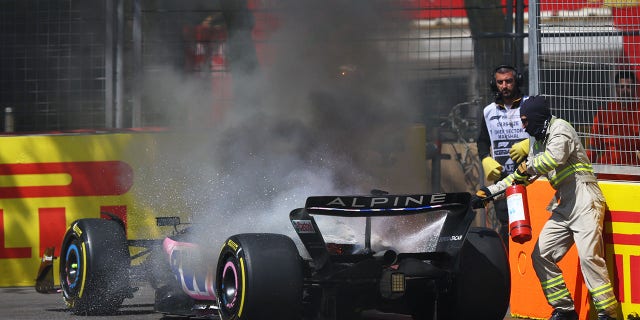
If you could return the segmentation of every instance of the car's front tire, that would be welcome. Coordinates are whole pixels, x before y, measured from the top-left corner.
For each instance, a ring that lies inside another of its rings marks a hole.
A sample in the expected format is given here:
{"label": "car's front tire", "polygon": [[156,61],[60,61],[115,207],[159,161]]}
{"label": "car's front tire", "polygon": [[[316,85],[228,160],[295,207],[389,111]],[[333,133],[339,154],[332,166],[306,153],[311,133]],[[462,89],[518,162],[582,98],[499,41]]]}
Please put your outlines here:
{"label": "car's front tire", "polygon": [[110,314],[116,311],[130,292],[129,276],[130,258],[126,237],[122,226],[114,220],[94,219],[83,219],[75,221],[66,232],[62,243],[59,270],[63,298],[68,308],[75,314],[92,315]]}

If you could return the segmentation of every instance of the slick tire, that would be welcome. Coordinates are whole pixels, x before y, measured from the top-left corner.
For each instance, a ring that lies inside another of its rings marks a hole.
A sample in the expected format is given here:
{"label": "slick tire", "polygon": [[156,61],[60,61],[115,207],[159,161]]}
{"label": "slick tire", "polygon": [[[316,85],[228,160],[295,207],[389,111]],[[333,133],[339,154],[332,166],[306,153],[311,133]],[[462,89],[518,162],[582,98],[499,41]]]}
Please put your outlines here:
{"label": "slick tire", "polygon": [[438,310],[453,311],[451,315],[438,312],[438,319],[475,319],[500,320],[504,318],[508,308],[510,296],[510,272],[506,249],[498,233],[489,228],[470,228],[460,253],[460,269],[454,278],[453,291],[448,297],[448,305],[439,307]]}
{"label": "slick tire", "polygon": [[257,234],[241,234],[232,236],[225,241],[219,257],[216,276],[216,293],[219,303],[221,319],[251,320],[270,319],[286,320],[291,319],[300,319],[302,315],[303,281],[302,262],[295,244],[290,238],[283,235],[261,233]]}
{"label": "slick tire", "polygon": [[83,219],[75,221],[66,232],[62,243],[59,270],[63,298],[67,306],[74,314],[85,315],[100,315],[111,314],[118,310],[124,300],[130,293],[129,273],[130,257],[125,233],[121,225],[114,220],[94,219]]}

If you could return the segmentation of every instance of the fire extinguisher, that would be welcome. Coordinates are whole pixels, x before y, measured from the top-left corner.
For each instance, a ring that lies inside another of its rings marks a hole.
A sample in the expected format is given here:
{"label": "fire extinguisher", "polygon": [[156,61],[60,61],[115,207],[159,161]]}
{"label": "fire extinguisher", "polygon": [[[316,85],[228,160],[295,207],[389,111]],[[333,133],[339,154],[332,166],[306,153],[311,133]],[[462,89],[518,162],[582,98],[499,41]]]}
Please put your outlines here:
{"label": "fire extinguisher", "polygon": [[526,190],[525,186],[521,184],[514,184],[506,189],[507,204],[509,220],[509,233],[511,238],[514,242],[522,244],[532,239],[530,220]]}

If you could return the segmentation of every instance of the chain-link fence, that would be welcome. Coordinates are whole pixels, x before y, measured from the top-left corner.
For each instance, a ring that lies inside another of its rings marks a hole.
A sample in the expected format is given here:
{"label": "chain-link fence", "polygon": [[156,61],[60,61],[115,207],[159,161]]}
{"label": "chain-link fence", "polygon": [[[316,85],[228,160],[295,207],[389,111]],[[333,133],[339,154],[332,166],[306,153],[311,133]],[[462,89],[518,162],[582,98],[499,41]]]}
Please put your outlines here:
{"label": "chain-link fence", "polygon": [[[308,53],[309,61],[299,60],[300,66],[315,63],[330,72],[379,74],[401,84],[411,97],[405,101],[420,111],[429,110],[428,116],[448,114],[449,107],[477,96],[471,89],[474,60],[472,35],[467,26],[463,1],[442,2],[422,1],[334,1],[321,5],[312,2],[266,1],[175,1],[111,0],[107,1],[41,0],[5,0],[0,3],[2,46],[2,91],[1,106],[13,114],[15,132],[120,127],[188,125],[192,122],[213,123],[234,103],[233,97],[242,96],[245,89],[231,76],[253,58],[257,68],[272,70],[294,51],[323,50],[323,59]],[[340,7],[343,12],[334,11],[331,6]],[[301,27],[297,31],[292,22]]]}
{"label": "chain-link fence", "polygon": [[24,0],[26,1],[0,1],[0,88],[0,106],[5,113],[5,118],[14,119],[5,129],[20,131],[37,131],[95,127],[99,128],[104,126],[105,49],[104,34],[104,13],[85,1],[58,0],[54,1]]}
{"label": "chain-link fence", "polygon": [[[640,66],[639,9],[637,1],[542,1],[537,5],[533,4],[531,8],[539,10],[530,23],[535,29],[529,30],[536,54],[534,60],[538,92],[549,97],[555,114],[573,123],[587,148],[592,161],[597,164],[599,172],[637,174],[632,167],[640,166],[640,105],[638,99],[638,86],[635,80],[637,71]],[[574,10],[557,10],[574,6]]]}
{"label": "chain-link fence", "polygon": [[[3,130],[16,132],[137,127],[211,127],[227,121],[236,113],[260,109],[264,103],[286,105],[295,110],[324,99],[317,91],[331,92],[340,100],[349,102],[353,109],[380,114],[383,110],[364,110],[375,101],[385,105],[384,112],[403,115],[434,129],[447,119],[453,106],[472,101],[481,107],[493,98],[486,83],[495,64],[514,64],[527,77],[532,74],[534,92],[550,96],[558,115],[574,123],[584,140],[597,154],[607,150],[606,140],[629,132],[630,125],[608,132],[594,132],[593,119],[599,107],[619,101],[615,72],[637,69],[638,6],[635,2],[553,1],[428,1],[424,0],[330,1],[325,2],[274,0],[231,1],[113,0],[100,1],[50,0],[4,0],[0,2],[1,67],[0,110],[4,112]],[[638,165],[634,139],[623,142],[629,146],[620,153],[620,164]],[[621,116],[605,120],[637,119],[635,112],[625,118]],[[462,115],[472,125],[478,114]],[[594,159],[595,164],[615,161]]]}

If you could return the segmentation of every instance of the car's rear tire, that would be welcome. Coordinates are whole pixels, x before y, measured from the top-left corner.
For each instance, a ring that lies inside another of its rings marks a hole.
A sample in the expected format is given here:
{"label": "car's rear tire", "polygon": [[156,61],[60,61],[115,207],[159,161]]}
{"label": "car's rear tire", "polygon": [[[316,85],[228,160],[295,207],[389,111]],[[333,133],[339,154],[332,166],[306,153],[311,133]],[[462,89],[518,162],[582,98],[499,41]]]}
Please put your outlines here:
{"label": "car's rear tire", "polygon": [[[510,294],[510,270],[506,250],[498,233],[491,229],[474,227],[470,229],[460,252],[460,269],[454,278],[453,291],[446,300],[446,305],[438,305],[438,319],[475,319],[498,320],[503,319],[508,309]],[[453,312],[450,314],[441,314],[444,310]]]}
{"label": "car's rear tire", "polygon": [[282,234],[241,234],[232,236],[225,241],[219,257],[216,278],[216,295],[219,302],[221,319],[249,319],[253,320],[266,319],[300,319],[302,315],[303,280],[302,262],[294,242]]}
{"label": "car's rear tire", "polygon": [[129,278],[130,257],[125,233],[121,225],[117,221],[97,219],[83,219],[75,221],[66,232],[62,243],[59,270],[63,298],[68,308],[75,314],[92,315],[112,314],[121,306],[123,301],[131,292]]}

